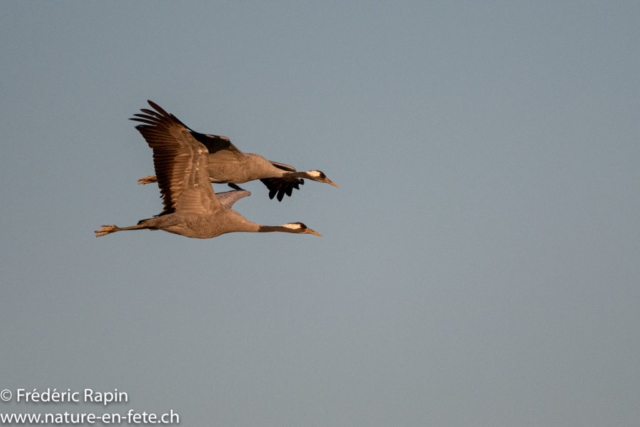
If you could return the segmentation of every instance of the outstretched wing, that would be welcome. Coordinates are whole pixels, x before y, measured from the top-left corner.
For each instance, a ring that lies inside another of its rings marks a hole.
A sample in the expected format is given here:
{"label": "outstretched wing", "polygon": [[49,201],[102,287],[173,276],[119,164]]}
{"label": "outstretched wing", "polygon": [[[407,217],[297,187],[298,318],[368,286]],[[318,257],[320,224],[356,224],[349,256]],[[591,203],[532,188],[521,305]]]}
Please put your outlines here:
{"label": "outstretched wing", "polygon": [[227,164],[232,163],[239,162],[245,158],[244,154],[238,148],[234,146],[226,136],[203,134],[190,130],[193,137],[207,147],[209,154],[209,163],[223,163]]}
{"label": "outstretched wing", "polygon": [[[280,178],[269,178],[261,179],[261,181],[269,190],[269,198],[272,199],[277,195],[278,202],[283,200],[285,194],[291,196],[294,189],[299,189],[299,185],[304,185],[304,180],[300,178],[290,177],[282,177]],[[281,163],[270,161],[273,166],[288,172],[297,172],[294,167]]]}
{"label": "outstretched wing", "polygon": [[[269,198],[272,199],[277,195],[278,201],[282,201],[285,194],[291,196],[294,189],[299,189],[299,185],[304,185],[304,180],[300,178],[290,177],[282,177],[280,178],[269,178],[261,179],[261,181],[269,190]],[[272,161],[270,161],[273,166],[288,172],[296,172],[296,169],[292,166]]]}
{"label": "outstretched wing", "polygon": [[251,193],[245,190],[234,184],[228,184],[235,191],[229,191],[216,194],[217,198],[224,207],[228,208],[232,208],[235,202],[243,198],[251,195]]}
{"label": "outstretched wing", "polygon": [[178,119],[151,101],[147,101],[156,111],[145,109],[140,110],[146,114],[136,114],[131,119],[145,124],[136,126],[153,151],[154,166],[163,201],[164,208],[160,215],[164,215],[176,212],[193,213],[201,214],[214,211],[221,208],[221,204],[217,199],[211,186],[207,170],[207,148],[195,139],[187,127]]}
{"label": "outstretched wing", "polygon": [[277,162],[271,161],[270,162],[271,164],[276,167],[283,170],[290,172],[296,172],[297,170],[292,166]]}

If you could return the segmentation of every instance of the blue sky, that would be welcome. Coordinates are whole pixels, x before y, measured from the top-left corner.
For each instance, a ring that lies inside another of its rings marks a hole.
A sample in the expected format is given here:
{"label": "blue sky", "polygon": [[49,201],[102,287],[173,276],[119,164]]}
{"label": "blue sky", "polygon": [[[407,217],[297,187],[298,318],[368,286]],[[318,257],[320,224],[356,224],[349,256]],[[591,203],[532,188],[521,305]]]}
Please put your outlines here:
{"label": "blue sky", "polygon": [[[639,342],[640,170],[639,4],[630,1],[454,2],[82,2],[6,2],[0,17],[1,125],[5,142],[0,162],[2,209],[1,388],[124,390],[131,402],[107,407],[116,411],[179,412],[182,425],[267,426],[443,426],[636,425],[640,395]],[[247,219],[272,226],[300,220],[325,236],[232,234],[202,241],[159,232],[127,232],[96,239],[92,232],[102,224],[132,225],[161,211],[158,187],[136,185],[136,179],[153,173],[151,152],[129,119],[149,98],[198,131],[228,136],[237,147],[304,170],[320,169],[341,188],[310,182],[281,204],[270,200],[261,182],[243,185],[254,194],[234,205]],[[12,402],[0,408],[18,412],[103,410],[90,405],[22,405]]]}

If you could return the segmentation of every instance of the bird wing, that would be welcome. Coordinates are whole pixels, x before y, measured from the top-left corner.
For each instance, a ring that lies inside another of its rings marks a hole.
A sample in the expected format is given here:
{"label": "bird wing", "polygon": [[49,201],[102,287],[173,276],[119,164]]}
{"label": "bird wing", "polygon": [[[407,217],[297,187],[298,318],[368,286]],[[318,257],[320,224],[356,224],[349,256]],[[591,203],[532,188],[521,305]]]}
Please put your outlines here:
{"label": "bird wing", "polygon": [[193,137],[200,142],[205,145],[209,153],[209,163],[215,163],[230,164],[240,162],[246,157],[238,148],[233,145],[227,137],[215,135],[203,134],[191,130]]}
{"label": "bird wing", "polygon": [[[304,185],[304,180],[300,178],[288,177],[282,177],[280,178],[271,178],[261,179],[261,181],[269,190],[269,196],[271,200],[277,195],[278,202],[283,200],[285,194],[291,196],[294,189],[299,189],[299,185]],[[269,162],[274,166],[288,172],[296,172],[296,169],[292,166],[277,162],[271,161]]]}
{"label": "bird wing", "polygon": [[277,195],[278,202],[283,200],[285,194],[291,196],[294,189],[299,189],[299,185],[304,185],[304,180],[300,178],[291,178],[284,177],[280,178],[271,178],[259,179],[269,190],[269,198],[272,199]]}
{"label": "bird wing", "polygon": [[213,191],[207,171],[207,148],[194,138],[192,134],[184,124],[174,116],[169,114],[155,103],[147,101],[156,111],[145,109],[140,110],[145,114],[136,114],[131,119],[145,124],[136,126],[153,151],[154,166],[163,201],[164,208],[160,215],[164,215],[176,212],[202,214],[220,209],[221,205]]}
{"label": "bird wing", "polygon": [[296,172],[297,170],[293,167],[289,165],[272,161],[270,161],[272,165],[280,169],[291,172]]}
{"label": "bird wing", "polygon": [[244,154],[236,147],[231,143],[229,138],[225,136],[207,134],[203,134],[195,131],[185,124],[174,115],[170,113],[170,117],[190,131],[194,138],[205,145],[210,154],[218,154],[222,157],[226,156],[238,161],[242,160],[244,158]]}
{"label": "bird wing", "polygon": [[238,186],[234,184],[230,184],[228,185],[234,189],[234,191],[229,191],[215,194],[222,205],[228,208],[232,208],[232,207],[239,199],[252,195],[249,191],[244,190]]}

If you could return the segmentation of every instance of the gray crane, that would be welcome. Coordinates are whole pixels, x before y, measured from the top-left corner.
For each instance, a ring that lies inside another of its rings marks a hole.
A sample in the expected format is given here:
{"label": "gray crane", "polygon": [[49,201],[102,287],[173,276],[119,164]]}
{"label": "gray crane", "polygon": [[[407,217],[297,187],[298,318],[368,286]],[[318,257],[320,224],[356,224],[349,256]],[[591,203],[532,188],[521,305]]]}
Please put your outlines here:
{"label": "gray crane", "polygon": [[233,204],[251,193],[231,184],[234,190],[215,195],[207,172],[209,159],[207,147],[200,142],[181,124],[177,122],[158,106],[154,105],[157,111],[150,123],[136,126],[153,151],[154,166],[164,207],[161,213],[155,217],[139,221],[137,225],[122,228],[114,225],[103,225],[101,230],[95,230],[96,238],[119,231],[145,229],[160,230],[193,238],[212,238],[229,232],[282,232],[321,235],[299,222],[286,224],[279,226],[266,226],[251,222],[232,209]]}
{"label": "gray crane", "polygon": [[[152,101],[147,101],[156,111],[141,109],[144,114],[136,114],[130,119],[152,125],[161,119],[169,120],[176,126],[188,130],[195,139],[204,144],[208,151],[209,162],[208,167],[209,178],[212,183],[234,183],[238,184],[259,179],[268,187],[270,200],[277,196],[278,201],[282,201],[285,194],[291,196],[293,190],[304,184],[303,178],[326,183],[338,187],[335,183],[328,179],[323,172],[316,170],[298,172],[294,167],[284,164],[270,161],[259,155],[250,153],[244,153],[234,146],[226,136],[203,134],[194,131],[172,114],[168,114]],[[139,185],[157,182],[156,176],[149,176],[138,180]]]}

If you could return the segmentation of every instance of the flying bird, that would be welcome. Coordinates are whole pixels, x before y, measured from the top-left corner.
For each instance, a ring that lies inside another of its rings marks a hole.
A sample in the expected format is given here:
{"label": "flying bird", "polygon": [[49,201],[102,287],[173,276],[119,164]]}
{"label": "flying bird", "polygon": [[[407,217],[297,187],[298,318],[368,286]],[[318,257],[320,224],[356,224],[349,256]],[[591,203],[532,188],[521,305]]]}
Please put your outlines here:
{"label": "flying bird", "polygon": [[145,229],[160,230],[193,238],[212,238],[229,232],[280,232],[322,235],[299,222],[290,223],[278,226],[267,226],[251,222],[231,208],[235,202],[251,193],[231,184],[234,190],[215,195],[207,172],[209,157],[207,147],[197,140],[193,134],[159,107],[150,103],[158,111],[150,123],[136,126],[153,151],[154,166],[164,207],[161,213],[155,217],[139,221],[137,225],[122,228],[114,225],[103,225],[101,230],[95,230],[96,238],[119,231]]}
{"label": "flying bird", "polygon": [[[152,101],[147,101],[156,111],[141,109],[144,114],[135,114],[131,120],[153,125],[163,119],[176,128],[184,129],[190,133],[192,137],[204,145],[208,151],[208,175],[212,183],[234,183],[238,184],[259,179],[269,188],[269,196],[272,200],[276,194],[278,201],[282,201],[285,194],[291,196],[293,190],[304,184],[304,178],[315,181],[326,183],[338,187],[335,183],[328,179],[323,172],[316,170],[298,172],[294,167],[281,163],[270,161],[259,155],[250,153],[244,153],[234,146],[226,136],[202,134],[192,130],[172,114],[168,114]],[[139,185],[157,182],[156,176],[149,176],[138,180]]]}

